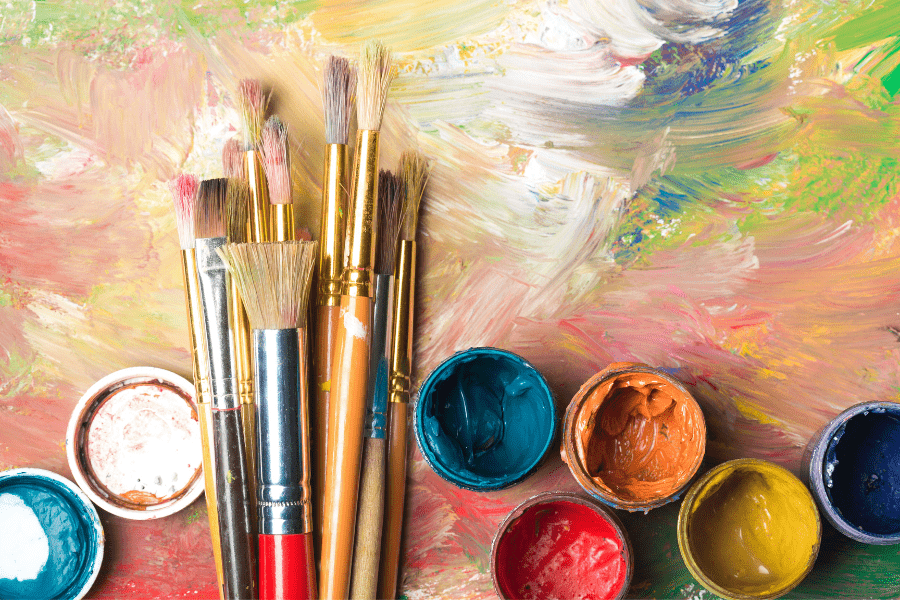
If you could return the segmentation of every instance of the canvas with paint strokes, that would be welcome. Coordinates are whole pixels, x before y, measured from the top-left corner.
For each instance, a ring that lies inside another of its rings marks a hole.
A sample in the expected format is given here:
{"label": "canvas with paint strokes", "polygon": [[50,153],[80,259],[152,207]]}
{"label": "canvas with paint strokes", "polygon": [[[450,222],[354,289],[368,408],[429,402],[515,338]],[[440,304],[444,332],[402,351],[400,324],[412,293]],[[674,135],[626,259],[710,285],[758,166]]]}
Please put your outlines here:
{"label": "canvas with paint strokes", "polygon": [[[644,363],[681,382],[702,408],[708,438],[699,475],[730,459],[764,459],[800,476],[806,444],[835,416],[857,403],[900,400],[900,4],[891,0],[726,0],[675,2],[664,0],[349,0],[167,2],[9,0],[0,10],[0,468],[37,467],[71,478],[65,448],[66,427],[77,400],[97,380],[122,368],[146,365],[192,375],[180,251],[169,184],[180,172],[221,178],[223,144],[240,133],[239,81],[253,77],[271,94],[267,113],[279,115],[290,132],[292,194],[298,235],[319,236],[325,153],[322,74],[330,54],[356,59],[364,42],[378,38],[390,49],[398,72],[389,90],[380,136],[380,166],[396,170],[404,150],[418,149],[432,166],[419,213],[412,396],[433,369],[454,353],[477,346],[507,350],[527,360],[545,378],[560,416],[585,381],[615,362]],[[460,489],[434,473],[411,435],[400,593],[406,598],[494,598],[489,553],[498,528],[513,508],[543,491],[584,493],[554,446],[533,474],[510,488],[483,492]],[[217,590],[206,505],[201,498],[174,516],[133,522],[100,511],[107,540],[104,566],[88,597],[215,598]],[[816,565],[787,598],[892,598],[900,595],[897,547],[855,543],[824,522]],[[634,568],[628,598],[711,598],[684,563],[676,535],[679,500],[643,513],[618,512],[633,546]]]}

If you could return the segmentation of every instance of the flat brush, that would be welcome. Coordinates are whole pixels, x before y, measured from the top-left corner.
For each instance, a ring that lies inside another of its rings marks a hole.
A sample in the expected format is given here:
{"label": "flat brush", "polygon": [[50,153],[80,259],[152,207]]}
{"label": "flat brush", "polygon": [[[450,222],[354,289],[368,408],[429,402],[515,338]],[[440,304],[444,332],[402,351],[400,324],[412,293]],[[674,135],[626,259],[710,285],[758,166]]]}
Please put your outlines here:
{"label": "flat brush", "polygon": [[331,387],[331,372],[339,314],[341,277],[343,269],[342,256],[347,198],[346,179],[349,131],[355,95],[356,73],[346,58],[331,56],[326,64],[323,98],[326,148],[324,164],[322,210],[317,278],[315,339],[313,361],[313,448],[314,476],[313,480],[316,556],[321,557],[321,525],[323,521],[323,509],[325,482],[328,410]]}
{"label": "flat brush", "polygon": [[259,459],[258,464],[258,500],[260,595],[261,600],[290,599],[306,600],[316,598],[315,568],[312,541],[311,473],[306,358],[306,326],[307,302],[315,256],[315,242],[297,242],[289,241],[254,244],[228,244],[218,251],[234,275],[247,310],[253,331]]}
{"label": "flat brush", "polygon": [[197,209],[195,213],[196,259],[210,377],[213,442],[216,456],[215,484],[223,567],[224,595],[226,599],[251,598],[256,597],[255,544],[253,538],[250,511],[251,503],[242,418],[235,371],[234,331],[231,317],[229,291],[231,284],[227,270],[216,250],[227,242],[228,226],[227,179],[204,180],[199,187]]}
{"label": "flat brush", "polygon": [[341,600],[348,596],[350,582],[366,402],[373,284],[372,269],[374,261],[378,166],[378,138],[387,91],[394,74],[389,53],[380,42],[370,42],[363,47],[357,84],[358,105],[357,110],[358,129],[342,280],[340,309],[332,371],[332,392],[329,404],[329,414],[320,593],[321,600]]}
{"label": "flat brush", "polygon": [[401,168],[405,195],[395,267],[394,320],[392,342],[388,413],[388,452],[385,491],[386,502],[378,592],[378,598],[396,598],[402,537],[402,528],[406,487],[410,385],[412,370],[413,315],[415,299],[416,237],[419,210],[428,174],[428,163],[420,153],[404,152],[401,158]]}
{"label": "flat brush", "polygon": [[286,241],[295,239],[294,212],[292,202],[292,189],[290,169],[290,160],[288,144],[288,133],[285,124],[276,116],[272,116],[265,123],[262,135],[262,144],[265,170],[268,187],[271,213],[270,236],[271,241]]}
{"label": "flat brush", "polygon": [[218,586],[220,597],[224,598],[222,561],[215,487],[215,464],[212,452],[211,437],[211,415],[209,369],[203,326],[203,319],[195,254],[195,241],[194,218],[199,182],[194,175],[182,174],[170,183],[175,207],[176,222],[182,254],[182,263],[192,361],[192,369],[197,395],[198,418],[200,427],[206,500],[210,532]]}
{"label": "flat brush", "polygon": [[259,81],[251,79],[242,79],[239,84],[238,96],[241,121],[247,179],[251,192],[250,229],[248,241],[257,242],[268,241],[270,237],[269,215],[270,211],[268,192],[261,150],[263,125],[268,100]]}
{"label": "flat brush", "polygon": [[381,171],[379,176],[377,249],[375,264],[375,291],[372,321],[372,343],[369,362],[368,403],[364,433],[365,437],[364,445],[350,597],[356,600],[375,600],[377,590],[384,506],[388,384],[394,285],[393,273],[400,221],[403,186],[401,178],[388,171]]}

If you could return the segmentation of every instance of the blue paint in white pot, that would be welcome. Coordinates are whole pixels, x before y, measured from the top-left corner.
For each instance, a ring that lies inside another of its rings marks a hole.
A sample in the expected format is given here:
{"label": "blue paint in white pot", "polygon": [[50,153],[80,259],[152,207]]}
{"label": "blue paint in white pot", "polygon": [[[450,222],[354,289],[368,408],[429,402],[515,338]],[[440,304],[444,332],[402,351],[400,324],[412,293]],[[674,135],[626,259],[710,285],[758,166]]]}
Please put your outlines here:
{"label": "blue paint in white pot", "polygon": [[83,597],[94,582],[101,566],[105,543],[103,530],[96,510],[87,498],[73,483],[54,473],[39,469],[26,468],[0,471],[0,598],[13,600],[24,599],[42,599],[75,600]]}
{"label": "blue paint in white pot", "polygon": [[475,490],[497,490],[516,484],[534,472],[552,444],[557,430],[557,414],[551,391],[538,371],[524,359],[510,352],[493,348],[473,348],[453,355],[432,372],[420,389],[415,414],[415,427],[417,440],[426,460],[439,476],[461,488]]}

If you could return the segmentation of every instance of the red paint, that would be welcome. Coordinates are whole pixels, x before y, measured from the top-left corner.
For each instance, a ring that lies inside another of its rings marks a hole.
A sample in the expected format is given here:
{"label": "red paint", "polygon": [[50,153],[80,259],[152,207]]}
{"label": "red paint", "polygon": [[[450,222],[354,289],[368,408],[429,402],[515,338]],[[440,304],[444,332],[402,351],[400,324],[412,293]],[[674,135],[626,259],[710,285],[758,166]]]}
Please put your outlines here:
{"label": "red paint", "polygon": [[259,535],[259,600],[311,600],[315,598],[317,591],[311,534],[293,534],[289,535]]}
{"label": "red paint", "polygon": [[498,587],[504,597],[517,599],[598,600],[616,598],[625,584],[628,569],[623,541],[613,525],[601,514],[587,506],[570,501],[558,500],[529,506],[523,514],[511,523],[498,543],[496,551],[496,574]]}

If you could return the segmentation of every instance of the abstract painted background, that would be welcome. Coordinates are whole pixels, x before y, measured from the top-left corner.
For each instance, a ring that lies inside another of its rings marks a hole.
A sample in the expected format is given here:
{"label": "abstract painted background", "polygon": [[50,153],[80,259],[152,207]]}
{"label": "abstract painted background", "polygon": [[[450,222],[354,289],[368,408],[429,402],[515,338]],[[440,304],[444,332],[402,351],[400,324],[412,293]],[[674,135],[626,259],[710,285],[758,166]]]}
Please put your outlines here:
{"label": "abstract painted background", "polygon": [[[770,459],[797,472],[803,447],[816,430],[845,407],[865,400],[900,400],[900,127],[900,4],[894,0],[547,0],[363,0],[40,1],[0,1],[0,469],[32,465],[68,475],[63,436],[71,409],[89,384],[119,367],[150,365],[190,374],[178,241],[167,181],[182,170],[217,178],[223,142],[237,132],[237,80],[255,76],[275,92],[271,108],[288,122],[293,136],[294,196],[300,224],[317,233],[324,135],[319,82],[329,53],[355,56],[364,41],[377,36],[393,49],[399,68],[383,127],[382,167],[394,168],[403,149],[419,147],[433,163],[419,238],[422,255],[415,343],[418,382],[447,355],[470,346],[494,345],[526,356],[547,377],[562,409],[587,377],[613,361],[634,360],[669,369],[693,390],[708,419],[710,464],[743,455]],[[432,473],[416,450],[411,460],[404,593],[409,597],[492,598],[487,558],[495,528],[513,506],[541,490],[577,488],[555,453],[534,477],[508,491],[480,494],[455,489]],[[203,500],[160,522],[128,522],[104,514],[109,554],[93,595],[104,599],[134,594],[164,598],[214,597],[215,583]],[[827,528],[817,567],[791,597],[900,597],[900,559],[897,549],[859,546]],[[632,597],[710,598],[685,571],[675,541],[676,504],[624,519],[638,557]]]}

